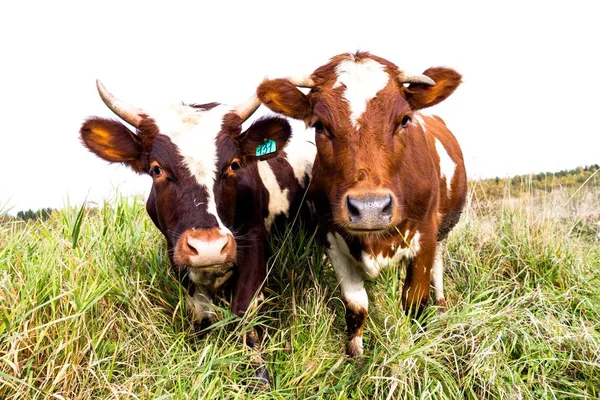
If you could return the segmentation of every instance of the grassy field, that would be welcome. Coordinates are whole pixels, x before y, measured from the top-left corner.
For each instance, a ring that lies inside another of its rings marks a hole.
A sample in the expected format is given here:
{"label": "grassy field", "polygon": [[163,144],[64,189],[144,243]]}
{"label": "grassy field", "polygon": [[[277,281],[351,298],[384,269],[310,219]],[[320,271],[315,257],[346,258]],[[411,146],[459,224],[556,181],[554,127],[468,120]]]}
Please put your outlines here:
{"label": "grassy field", "polygon": [[[267,300],[258,312],[242,320],[231,314],[223,302],[219,321],[204,337],[197,337],[186,318],[184,294],[170,275],[164,240],[146,216],[143,199],[118,199],[95,209],[66,208],[52,214],[48,220],[23,222],[5,218],[0,224],[0,398],[5,399],[242,399],[246,398],[283,399],[428,399],[598,399],[600,394],[600,241],[596,224],[600,217],[600,185],[589,180],[583,185],[540,192],[524,185],[518,197],[508,190],[503,196],[487,197],[477,193],[478,182],[472,182],[470,201],[460,223],[447,240],[445,283],[450,312],[437,316],[432,308],[418,321],[411,321],[402,310],[400,299],[403,271],[389,270],[378,281],[369,283],[370,313],[365,333],[365,356],[358,361],[344,358],[345,322],[333,271],[323,260],[323,250],[312,241],[313,232],[297,229],[293,235],[279,235],[272,245],[276,251],[266,293]],[[239,343],[239,334],[256,325],[264,332],[263,353],[273,380],[270,392],[251,392],[249,360],[253,355]]]}

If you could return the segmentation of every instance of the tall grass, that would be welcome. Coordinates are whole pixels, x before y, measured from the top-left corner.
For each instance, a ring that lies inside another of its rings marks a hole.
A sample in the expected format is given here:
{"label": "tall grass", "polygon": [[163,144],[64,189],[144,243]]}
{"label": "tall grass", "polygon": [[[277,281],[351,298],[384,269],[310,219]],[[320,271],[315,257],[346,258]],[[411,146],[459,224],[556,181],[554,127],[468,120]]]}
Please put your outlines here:
{"label": "tall grass", "polygon": [[[323,250],[315,241],[314,230],[298,226],[292,235],[276,235],[272,244],[275,256],[266,291],[266,302],[253,314],[241,320],[230,313],[227,298],[219,306],[220,321],[203,336],[196,335],[186,317],[184,293],[170,273],[164,241],[145,213],[143,200],[118,198],[97,208],[64,208],[43,223],[4,221],[0,224],[0,399],[172,398],[379,399],[405,398],[478,399],[565,398],[597,399],[600,394],[600,245],[595,224],[600,214],[600,187],[587,184],[580,190],[561,190],[539,193],[525,189],[519,196],[493,200],[472,197],[460,223],[447,240],[445,285],[450,310],[439,316],[431,308],[416,322],[405,316],[400,299],[404,271],[394,267],[369,284],[370,312],[365,331],[365,356],[355,361],[342,356],[345,338],[344,313],[333,271],[323,257]],[[257,325],[265,336],[261,347],[273,381],[269,392],[252,392],[251,353],[240,344],[240,333]]]}

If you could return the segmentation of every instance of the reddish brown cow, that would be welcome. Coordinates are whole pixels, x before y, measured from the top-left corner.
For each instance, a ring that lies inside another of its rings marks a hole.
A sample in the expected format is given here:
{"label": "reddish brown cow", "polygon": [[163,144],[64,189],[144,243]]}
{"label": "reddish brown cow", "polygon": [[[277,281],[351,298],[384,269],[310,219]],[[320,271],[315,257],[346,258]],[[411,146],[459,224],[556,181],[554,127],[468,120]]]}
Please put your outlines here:
{"label": "reddish brown cow", "polygon": [[[466,176],[461,148],[440,117],[423,115],[419,110],[435,105],[450,96],[461,82],[461,75],[449,68],[430,68],[421,75],[409,76],[391,62],[364,52],[338,55],[312,73],[310,77],[267,80],[258,87],[257,93],[262,102],[274,111],[303,121],[314,128],[317,151],[309,197],[314,203],[321,220],[322,236],[325,241],[329,258],[337,276],[346,306],[346,318],[349,338],[346,349],[350,356],[362,354],[362,332],[367,314],[368,298],[363,283],[363,277],[375,278],[383,267],[402,261],[407,267],[402,299],[406,312],[413,308],[419,313],[428,300],[430,283],[432,279],[440,311],[446,308],[442,284],[443,264],[440,243],[458,220],[466,198]],[[309,94],[302,93],[296,86],[311,87]]]}
{"label": "reddish brown cow", "polygon": [[[247,311],[254,296],[260,291],[266,277],[267,238],[272,224],[277,216],[289,216],[301,203],[309,180],[316,149],[300,135],[293,145],[284,149],[291,135],[291,125],[281,117],[263,118],[242,133],[241,125],[261,104],[255,95],[242,105],[235,107],[213,103],[189,106],[180,104],[152,113],[136,109],[116,99],[98,82],[99,94],[110,109],[138,130],[134,134],[122,122],[96,117],[88,119],[80,129],[82,142],[89,150],[107,161],[125,164],[137,173],[151,175],[153,182],[147,205],[147,212],[156,226],[165,236],[172,268],[188,293],[188,305],[194,324],[202,326],[214,319],[214,312],[211,306],[216,291],[233,276],[232,312],[240,316]],[[252,348],[257,344],[254,333],[245,340]],[[268,378],[264,367],[259,376]]]}

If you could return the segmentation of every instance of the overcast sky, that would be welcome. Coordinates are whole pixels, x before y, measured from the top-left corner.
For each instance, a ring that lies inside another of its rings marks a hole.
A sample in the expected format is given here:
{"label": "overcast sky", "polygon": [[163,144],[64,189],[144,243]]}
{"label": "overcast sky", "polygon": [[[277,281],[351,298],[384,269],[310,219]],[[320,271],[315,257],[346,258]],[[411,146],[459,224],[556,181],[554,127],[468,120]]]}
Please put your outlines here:
{"label": "overcast sky", "polygon": [[594,1],[547,2],[505,1],[488,2],[428,1],[393,2],[365,1],[283,1],[159,2],[121,1],[4,1],[0,7],[0,151],[4,171],[0,193],[0,209],[8,203],[14,213],[20,210],[64,206],[68,195],[71,204],[80,204],[84,198],[95,201],[113,198],[116,188],[122,193],[148,193],[151,180],[146,176],[137,176],[127,168],[109,164],[83,149],[77,133],[84,118],[94,115],[113,117],[98,96],[94,80],[100,77],[108,89],[123,100],[142,108],[181,102],[221,102],[234,104],[247,98],[266,75],[274,77],[312,71],[333,56],[347,51],[365,50],[388,59],[409,72],[421,72],[431,66],[450,66],[463,74],[463,83],[449,99],[431,110],[443,117],[461,144],[470,178],[489,177],[566,169],[600,162],[600,137],[597,119],[600,93],[599,14]]}

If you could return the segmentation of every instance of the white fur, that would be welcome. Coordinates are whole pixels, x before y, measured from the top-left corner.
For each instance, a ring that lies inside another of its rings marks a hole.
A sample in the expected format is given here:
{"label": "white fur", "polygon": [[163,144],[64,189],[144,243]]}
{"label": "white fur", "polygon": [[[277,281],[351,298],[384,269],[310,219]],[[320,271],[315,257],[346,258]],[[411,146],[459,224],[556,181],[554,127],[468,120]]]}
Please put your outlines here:
{"label": "white fur", "polygon": [[191,314],[191,318],[193,322],[199,322],[206,318],[210,319],[214,318],[215,314],[210,297],[200,285],[196,285],[196,289],[193,296],[187,296],[187,308]]}
{"label": "white fur", "polygon": [[288,199],[289,188],[281,189],[278,183],[275,175],[271,167],[267,161],[261,161],[257,163],[259,175],[269,194],[269,202],[268,206],[269,214],[265,220],[265,226],[268,232],[276,216],[283,213],[287,217],[289,214],[290,203]]}
{"label": "white fur", "polygon": [[[361,256],[364,271],[369,277],[373,279],[377,277],[382,269],[398,263],[401,261],[414,258],[420,249],[420,233],[416,232],[407,247],[399,246],[392,257],[384,257],[381,253],[375,256],[363,252]],[[396,247],[392,246],[392,250]],[[408,236],[408,231],[406,236]]]}
{"label": "white fur", "polygon": [[224,115],[230,111],[230,107],[223,105],[218,106],[209,110],[202,110],[183,105],[173,105],[164,112],[150,115],[154,120],[161,133],[169,137],[178,148],[184,160],[184,164],[200,186],[206,187],[208,195],[207,211],[215,217],[220,228],[226,232],[231,233],[223,224],[218,216],[213,188],[216,175],[217,154],[216,137],[221,130]]}
{"label": "white fur", "polygon": [[424,133],[426,132],[426,125],[422,116],[418,113],[414,113],[413,116],[414,120],[420,125]]}
{"label": "white fur", "polygon": [[445,299],[444,295],[443,284],[443,275],[444,271],[443,256],[443,245],[439,242],[437,246],[432,272],[432,281],[435,292],[436,301],[443,300]]}
{"label": "white fur", "polygon": [[376,96],[378,92],[386,86],[390,78],[383,65],[372,59],[366,59],[359,62],[350,59],[340,62],[336,68],[337,78],[334,88],[344,84],[345,88],[344,97],[349,104],[351,112],[351,121],[354,126],[358,127],[357,119],[363,114],[366,109],[368,102]]}
{"label": "white fur", "polygon": [[305,175],[312,179],[312,169],[316,155],[315,134],[313,128],[306,128],[303,121],[291,119],[287,119],[291,126],[293,134],[285,149],[287,155],[286,159],[293,169],[295,177],[304,189],[304,181]]}
{"label": "white fur", "polygon": [[338,233],[333,233],[329,232],[327,235],[327,240],[329,244],[329,248],[327,252],[329,259],[335,271],[337,279],[340,285],[340,289],[343,297],[349,304],[357,308],[368,309],[368,297],[364,285],[362,274],[357,261],[352,256],[346,243]]}
{"label": "white fur", "polygon": [[435,143],[436,150],[438,154],[440,161],[440,175],[445,178],[446,182],[448,195],[450,194],[452,181],[456,168],[456,164],[451,158],[442,143],[436,138]]}

